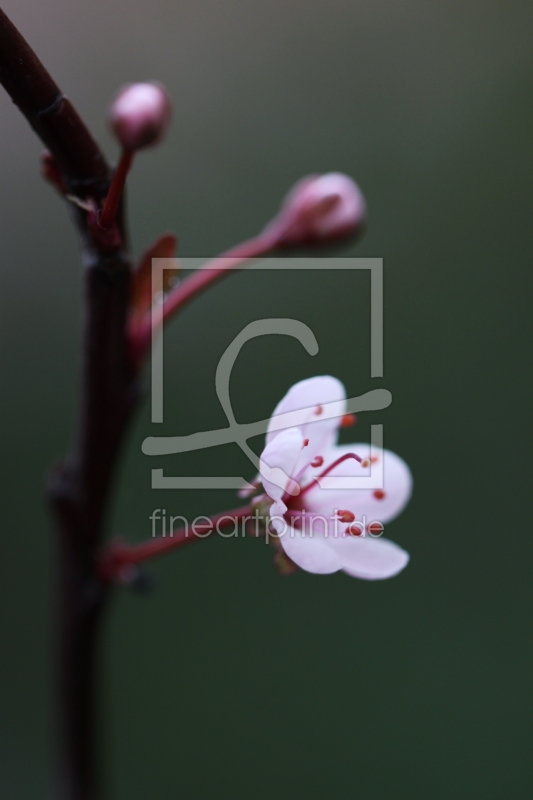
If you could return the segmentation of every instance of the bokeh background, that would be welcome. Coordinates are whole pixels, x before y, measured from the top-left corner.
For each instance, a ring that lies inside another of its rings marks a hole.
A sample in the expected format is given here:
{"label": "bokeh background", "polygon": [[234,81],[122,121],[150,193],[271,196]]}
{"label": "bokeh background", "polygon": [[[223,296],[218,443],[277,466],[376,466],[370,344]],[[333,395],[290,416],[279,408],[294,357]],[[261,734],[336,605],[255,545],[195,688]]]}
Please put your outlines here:
{"label": "bokeh background", "polygon": [[[406,458],[415,476],[412,504],[386,532],[410,551],[412,562],[402,575],[388,582],[364,583],[343,576],[277,575],[265,544],[251,539],[205,541],[150,567],[157,588],[146,597],[119,591],[107,620],[103,663],[108,777],[116,800],[159,798],[357,798],[363,800],[525,799],[533,796],[531,749],[531,613],[530,402],[532,158],[532,5],[525,1],[287,0],[253,3],[236,0],[123,0],[90,2],[6,0],[3,4],[114,159],[118,151],[105,129],[105,107],[118,86],[129,80],[160,79],[176,102],[173,128],[163,147],[140,155],[130,182],[131,233],[135,253],[165,229],[179,232],[181,256],[209,257],[257,231],[273,214],[289,185],[306,173],[339,170],[355,176],[367,196],[370,217],[367,237],[341,254],[385,258],[385,371],[383,381],[369,380],[368,276],[333,272],[307,277],[293,273],[241,274],[199,299],[175,322],[166,342],[166,432],[178,434],[225,425],[214,391],[214,369],[223,350],[245,323],[260,316],[293,316],[311,325],[322,347],[318,356],[309,358],[295,341],[270,339],[247,345],[234,370],[231,393],[239,421],[266,417],[292,382],[314,374],[335,373],[354,395],[380,384],[393,391],[394,403],[384,414],[360,416],[356,438],[365,438],[371,421],[384,421],[386,445]],[[39,143],[4,93],[0,93],[0,226],[2,529],[0,572],[0,796],[7,798],[51,798],[50,535],[42,501],[42,476],[68,445],[76,394],[80,278],[76,240],[60,200],[38,177]],[[147,537],[153,508],[190,516],[234,506],[230,492],[153,492],[149,468],[162,465],[169,474],[252,474],[236,445],[154,463],[140,453],[142,438],[157,432],[146,407],[138,417],[124,460],[110,529],[133,540]]]}

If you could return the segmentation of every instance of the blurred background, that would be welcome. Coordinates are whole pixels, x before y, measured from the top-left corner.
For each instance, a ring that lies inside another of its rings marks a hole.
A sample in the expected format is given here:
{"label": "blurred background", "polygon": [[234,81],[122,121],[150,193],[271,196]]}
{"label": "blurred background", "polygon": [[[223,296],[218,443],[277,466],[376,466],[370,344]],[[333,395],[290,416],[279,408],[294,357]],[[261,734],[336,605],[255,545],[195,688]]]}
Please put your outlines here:
{"label": "blurred background", "polygon": [[[255,798],[462,799],[531,798],[533,791],[531,752],[532,695],[530,449],[529,347],[531,340],[532,89],[531,3],[523,1],[324,0],[254,3],[237,0],[123,0],[90,2],[7,0],[2,4],[114,159],[118,150],[104,128],[107,102],[123,82],[155,78],[166,83],[175,102],[174,127],[163,146],[140,155],[128,186],[134,252],[165,230],[180,234],[180,255],[207,258],[256,232],[272,217],[289,186],[303,174],[337,170],[356,178],[369,201],[369,226],[364,241],[338,254],[385,258],[385,368],[383,380],[369,378],[369,278],[365,273],[246,273],[234,277],[194,303],[173,325],[166,341],[165,424],[153,427],[146,405],[136,420],[119,480],[110,531],[134,540],[148,537],[153,508],[190,516],[234,507],[232,492],[157,492],[150,490],[150,468],[160,466],[169,474],[253,474],[237,446],[157,460],[144,457],[139,447],[146,435],[188,433],[226,424],[214,391],[214,369],[224,349],[247,322],[258,317],[292,316],[312,326],[322,349],[311,359],[294,340],[263,339],[246,345],[233,371],[232,398],[238,421],[266,418],[292,382],[315,374],[334,373],[353,395],[381,385],[394,392],[389,410],[363,416],[343,440],[367,438],[370,422],[384,422],[385,443],[412,467],[416,489],[410,505],[386,533],[411,553],[411,564],[397,579],[367,584],[344,576],[277,575],[269,548],[254,539],[207,540],[149,567],[157,588],[146,597],[118,591],[107,620],[102,668],[106,706],[107,769],[113,798]],[[42,498],[43,475],[68,445],[76,398],[80,279],[76,240],[61,201],[37,174],[40,145],[4,92],[0,96],[2,558],[0,562],[0,796],[7,798],[51,798],[51,544]]]}

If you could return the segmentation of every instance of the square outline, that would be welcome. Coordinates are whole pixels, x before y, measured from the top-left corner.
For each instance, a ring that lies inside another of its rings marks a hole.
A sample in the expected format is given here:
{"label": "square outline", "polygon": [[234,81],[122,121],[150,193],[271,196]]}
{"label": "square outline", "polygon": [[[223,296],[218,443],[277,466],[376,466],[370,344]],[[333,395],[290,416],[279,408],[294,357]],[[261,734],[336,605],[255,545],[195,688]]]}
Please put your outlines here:
{"label": "square outline", "polygon": [[[371,378],[383,377],[383,258],[371,257],[350,257],[330,259],[301,257],[297,259],[283,258],[264,258],[244,268],[248,270],[315,270],[354,270],[369,269],[371,274],[370,296],[371,312],[370,332]],[[183,477],[165,476],[163,468],[152,468],[152,489],[239,489],[250,485],[243,478],[227,477]],[[155,304],[151,313],[151,423],[163,423],[163,327],[154,335]],[[164,269],[176,269],[176,258],[153,258],[151,274],[152,280],[152,297],[162,297]],[[383,488],[383,464],[381,458],[371,470],[370,476],[357,478],[357,489]],[[210,260],[207,267],[204,259],[194,258],[180,259],[180,265],[206,269],[217,269],[217,261],[224,262],[224,258]],[[370,456],[375,448],[383,449],[383,424],[371,424]],[[339,486],[340,478],[325,478],[325,482],[336,481],[335,488],[353,488]]]}

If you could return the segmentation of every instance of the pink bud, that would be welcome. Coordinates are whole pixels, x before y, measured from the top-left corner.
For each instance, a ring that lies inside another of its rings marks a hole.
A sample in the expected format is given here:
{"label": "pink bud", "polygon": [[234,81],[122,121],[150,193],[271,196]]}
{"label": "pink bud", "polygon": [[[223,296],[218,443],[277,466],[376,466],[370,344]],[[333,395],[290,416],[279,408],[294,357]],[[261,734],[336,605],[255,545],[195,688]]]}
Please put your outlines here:
{"label": "pink bud", "polygon": [[111,105],[109,116],[109,120],[112,131],[125,150],[133,151],[154,145],[163,138],[169,125],[171,116],[171,104],[169,96],[165,88],[160,83],[137,83],[127,85],[118,93]]}
{"label": "pink bud", "polygon": [[299,181],[287,195],[278,216],[271,224],[274,230],[278,229],[280,236],[279,245],[284,246],[328,242],[356,234],[363,228],[366,218],[366,202],[357,184],[349,177],[341,173],[329,173],[321,176],[309,176]]}

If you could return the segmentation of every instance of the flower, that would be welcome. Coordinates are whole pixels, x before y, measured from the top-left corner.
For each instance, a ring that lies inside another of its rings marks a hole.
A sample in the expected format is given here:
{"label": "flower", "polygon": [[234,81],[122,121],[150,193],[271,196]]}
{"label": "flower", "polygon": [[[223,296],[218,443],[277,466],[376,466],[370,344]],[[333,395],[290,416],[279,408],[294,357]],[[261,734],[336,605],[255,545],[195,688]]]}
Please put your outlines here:
{"label": "flower", "polygon": [[[329,375],[303,380],[293,386],[275,409],[268,428],[265,447],[260,458],[260,475],[265,494],[262,499],[269,502],[270,527],[275,530],[284,553],[297,565],[308,572],[326,574],[342,570],[350,575],[368,580],[389,578],[400,572],[408,562],[410,555],[399,546],[381,536],[383,524],[397,516],[409,500],[412,488],[412,478],[409,468],[399,456],[385,449],[371,449],[368,444],[336,445],[338,430],[346,419],[346,396],[342,383]],[[370,468],[383,468],[384,484],[382,489],[362,488],[344,488],[329,484],[323,478],[341,478],[349,484],[353,478],[370,476]]]}
{"label": "flower", "polygon": [[133,151],[152,146],[161,140],[169,126],[171,114],[171,105],[169,96],[165,88],[160,83],[132,83],[122,88],[113,101],[109,114],[109,123],[114,134],[124,149],[128,151]]}
{"label": "flower", "polygon": [[275,230],[279,237],[278,246],[295,246],[307,244],[327,243],[362,232],[366,219],[366,203],[363,195],[357,184],[347,175],[340,173],[326,173],[328,174],[307,176],[296,183],[285,198],[278,216],[270,224],[267,230]]}

